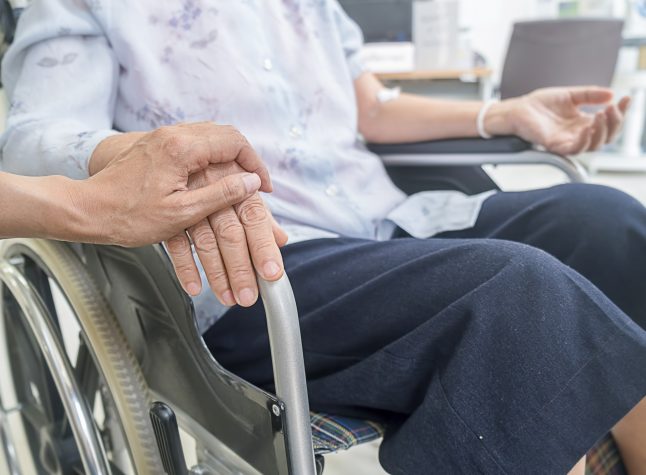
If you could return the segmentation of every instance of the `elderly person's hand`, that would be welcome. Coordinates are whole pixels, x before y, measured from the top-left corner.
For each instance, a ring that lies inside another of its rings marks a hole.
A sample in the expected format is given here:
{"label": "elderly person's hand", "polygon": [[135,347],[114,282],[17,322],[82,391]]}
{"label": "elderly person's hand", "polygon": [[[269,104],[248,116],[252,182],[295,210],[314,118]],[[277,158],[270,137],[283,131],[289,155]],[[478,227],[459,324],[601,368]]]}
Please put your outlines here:
{"label": "elderly person's hand", "polygon": [[[613,95],[612,90],[596,87],[575,87],[573,88],[543,88],[522,97],[501,102],[490,109],[485,122],[485,129],[493,135],[515,134],[530,142],[543,146],[549,151],[562,155],[573,155],[589,151],[593,151],[614,140],[622,125],[630,100],[625,96],[617,104],[612,103]],[[584,111],[586,107],[601,107],[594,113]]]}
{"label": "elderly person's hand", "polygon": [[201,292],[201,282],[192,255],[188,232],[207,273],[211,287],[221,301],[227,305],[239,304],[249,306],[256,301],[258,293],[253,263],[261,276],[269,281],[282,277],[283,265],[278,245],[286,243],[286,236],[275,224],[256,191],[271,191],[271,186],[266,168],[245,138],[233,128],[209,123],[196,123],[166,127],[147,133],[132,133],[113,136],[101,142],[92,156],[90,170],[93,176],[88,182],[109,205],[101,204],[96,208],[112,210],[100,233],[113,235],[112,243],[132,246],[167,240],[167,247],[182,286],[191,296]]}
{"label": "elderly person's hand", "polygon": [[[282,261],[278,246],[283,246],[287,241],[287,236],[277,225],[257,192],[250,197],[235,206],[221,209],[189,228],[188,231],[211,288],[220,301],[227,306],[238,304],[242,306],[252,306],[258,298],[258,290],[254,268],[265,280],[275,280],[282,275]],[[181,233],[166,243],[172,256],[177,274],[182,282],[200,282],[190,245],[185,233]],[[212,165],[191,176],[189,187],[198,189],[216,184],[229,176],[235,176],[243,170],[238,164],[232,163]],[[197,293],[189,289],[189,293]]]}

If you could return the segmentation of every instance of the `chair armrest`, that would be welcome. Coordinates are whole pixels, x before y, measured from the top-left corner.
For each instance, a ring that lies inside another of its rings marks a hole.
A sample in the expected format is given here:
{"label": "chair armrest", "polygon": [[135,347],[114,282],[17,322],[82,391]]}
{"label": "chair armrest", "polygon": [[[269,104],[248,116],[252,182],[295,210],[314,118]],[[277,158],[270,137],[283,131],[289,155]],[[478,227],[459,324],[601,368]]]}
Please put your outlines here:
{"label": "chair armrest", "polygon": [[298,313],[291,285],[286,274],[276,282],[269,282],[258,277],[260,292],[265,308],[273,365],[276,394],[285,404],[285,412],[287,440],[291,473],[301,475],[316,475],[306,379]]}
{"label": "chair armrest", "polygon": [[541,150],[529,143],[515,136],[497,137],[489,140],[474,138],[395,144],[367,144],[368,148],[374,153],[380,155],[385,165],[398,167],[415,166],[454,166],[458,167],[467,166],[531,164],[539,164],[552,166],[562,171],[571,182],[582,182],[586,181],[587,174],[582,166],[573,159]]}
{"label": "chair armrest", "polygon": [[497,137],[488,140],[479,138],[469,138],[394,144],[367,144],[368,149],[374,153],[380,155],[416,155],[439,154],[493,154],[518,153],[532,149],[532,145],[519,137],[511,136]]}

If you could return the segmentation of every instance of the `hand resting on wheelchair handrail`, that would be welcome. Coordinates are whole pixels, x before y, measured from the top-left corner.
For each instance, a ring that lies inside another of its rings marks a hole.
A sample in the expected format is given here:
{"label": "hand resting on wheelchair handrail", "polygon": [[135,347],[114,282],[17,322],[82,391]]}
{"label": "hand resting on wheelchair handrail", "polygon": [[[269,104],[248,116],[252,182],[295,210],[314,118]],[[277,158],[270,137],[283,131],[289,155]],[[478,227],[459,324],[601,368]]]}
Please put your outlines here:
{"label": "hand resting on wheelchair handrail", "polygon": [[[211,288],[222,303],[228,306],[236,305],[252,306],[258,298],[256,271],[266,280],[276,280],[282,276],[283,268],[279,247],[286,243],[286,234],[278,227],[256,190],[272,191],[267,169],[243,135],[233,128],[208,122],[202,122],[160,128],[148,133],[136,132],[115,135],[103,140],[95,149],[90,160],[90,173],[97,178],[104,177],[122,162],[129,160],[141,168],[149,171],[148,179],[122,184],[122,188],[133,187],[125,201],[118,190],[114,200],[121,203],[123,210],[108,224],[123,231],[117,243],[124,245],[139,245],[141,238],[149,242],[153,236],[157,241],[165,240],[178,277],[184,289],[193,296],[201,292],[201,281],[191,248],[191,241],[203,266]],[[174,189],[185,197],[184,209],[159,209],[154,206],[161,197],[155,195],[157,180],[173,180]],[[263,181],[247,188],[252,192],[241,195],[234,180],[240,176],[254,177],[253,181]],[[175,163],[177,176],[164,176],[162,164]],[[198,212],[198,206],[203,211],[218,193],[223,196],[218,206],[211,206],[208,213]],[[112,180],[117,183],[123,178],[117,173],[112,173]],[[196,219],[190,220],[182,219],[181,212]],[[134,209],[140,210],[137,219],[132,219]],[[262,179],[257,178],[243,172],[252,172]]]}

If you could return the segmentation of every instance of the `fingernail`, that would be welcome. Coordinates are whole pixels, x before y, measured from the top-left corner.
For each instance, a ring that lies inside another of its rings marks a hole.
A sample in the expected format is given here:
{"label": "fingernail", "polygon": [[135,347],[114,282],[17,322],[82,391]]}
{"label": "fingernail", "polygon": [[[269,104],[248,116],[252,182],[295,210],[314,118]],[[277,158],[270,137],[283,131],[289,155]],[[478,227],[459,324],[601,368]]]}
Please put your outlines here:
{"label": "fingernail", "polygon": [[232,306],[236,305],[236,302],[233,294],[231,290],[226,290],[222,295],[222,299],[225,305],[228,306]]}
{"label": "fingernail", "polygon": [[260,188],[261,182],[260,177],[255,174],[245,174],[242,178],[246,188],[247,193],[252,193],[256,191]]}
{"label": "fingernail", "polygon": [[280,272],[280,268],[278,264],[273,261],[269,261],[264,264],[263,269],[266,278],[267,277],[272,277],[276,275]]}
{"label": "fingernail", "polygon": [[196,296],[200,294],[201,290],[201,286],[196,283],[192,282],[188,283],[186,289],[188,293],[192,296]]}
{"label": "fingernail", "polygon": [[240,291],[238,295],[238,303],[243,306],[248,307],[254,304],[256,299],[255,292],[249,288],[245,288]]}

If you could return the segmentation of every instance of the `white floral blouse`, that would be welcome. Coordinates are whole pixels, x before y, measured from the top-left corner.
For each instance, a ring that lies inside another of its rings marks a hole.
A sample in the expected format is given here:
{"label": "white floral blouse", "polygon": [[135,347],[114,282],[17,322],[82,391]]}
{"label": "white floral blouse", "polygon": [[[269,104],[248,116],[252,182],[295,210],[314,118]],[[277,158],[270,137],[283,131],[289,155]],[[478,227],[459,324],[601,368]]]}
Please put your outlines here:
{"label": "white floral blouse", "polygon": [[357,111],[352,81],[363,71],[358,57],[363,35],[335,0],[34,0],[21,16],[16,37],[3,62],[3,81],[11,101],[6,133],[0,139],[1,154],[0,165],[6,171],[30,175],[61,174],[76,178],[88,177],[88,157],[102,139],[119,131],[141,131],[179,122],[210,120],[237,126],[249,139],[269,166],[276,191],[266,199],[279,222],[286,227],[292,241],[321,237],[347,236],[373,239],[388,238],[397,223],[416,237],[426,237],[443,230],[472,226],[485,196],[467,200],[463,196],[429,193],[409,199],[390,181],[379,158],[366,150],[357,137]]}

